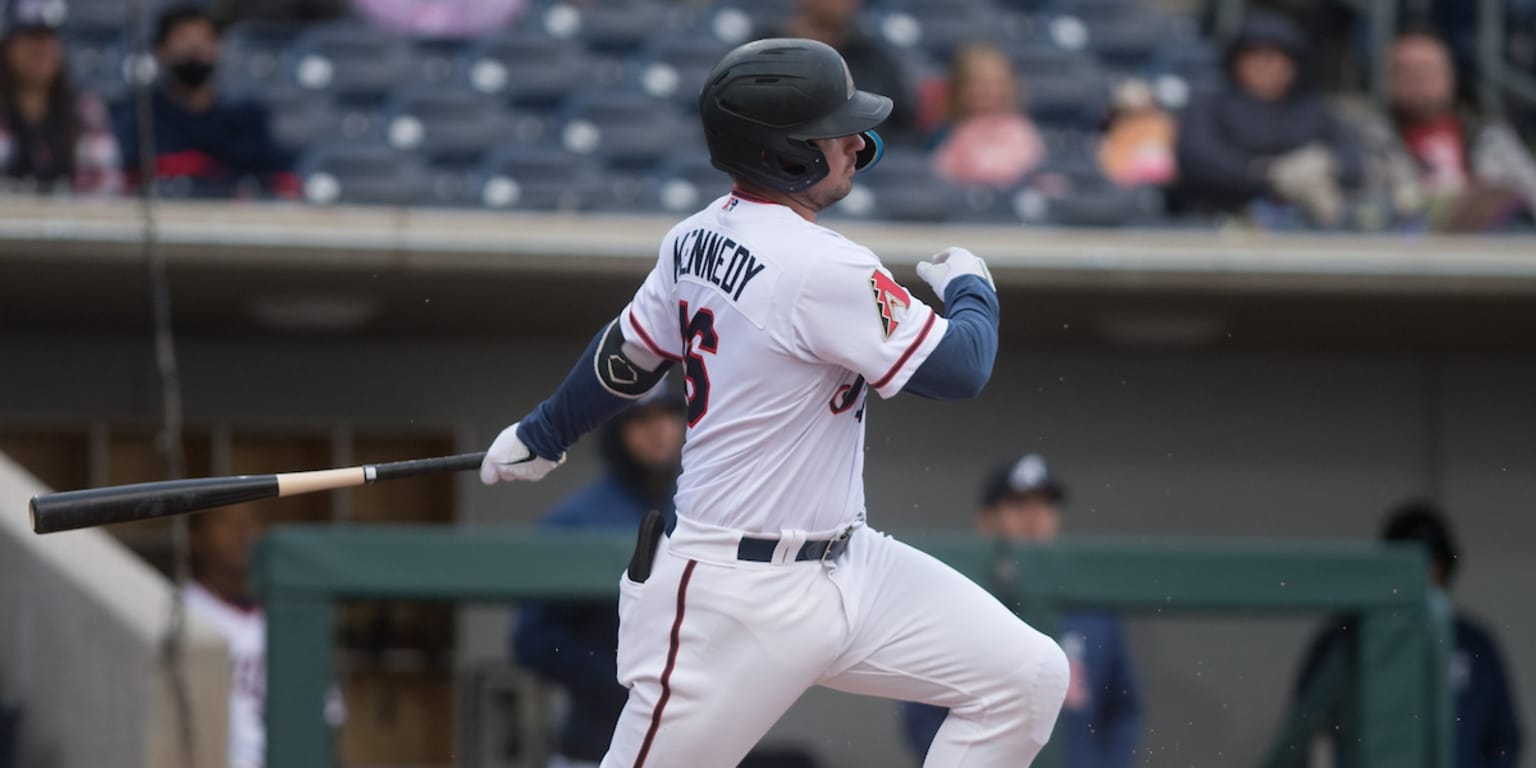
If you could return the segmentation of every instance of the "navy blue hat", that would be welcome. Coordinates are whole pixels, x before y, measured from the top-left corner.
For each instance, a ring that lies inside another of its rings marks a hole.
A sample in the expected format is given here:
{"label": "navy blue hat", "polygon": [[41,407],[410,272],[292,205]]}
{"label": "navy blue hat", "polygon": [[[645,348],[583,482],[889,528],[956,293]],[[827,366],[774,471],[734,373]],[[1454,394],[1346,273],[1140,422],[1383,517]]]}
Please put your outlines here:
{"label": "navy blue hat", "polygon": [[1039,454],[1031,453],[995,468],[989,476],[983,489],[982,506],[991,506],[1010,496],[1040,493],[1059,503],[1065,500],[1067,490],[1050,468],[1044,457]]}
{"label": "navy blue hat", "polygon": [[3,21],[0,21],[0,35],[7,38],[19,33],[38,30],[55,31],[63,26],[67,13],[67,7],[64,0],[3,0],[5,4]]}
{"label": "navy blue hat", "polygon": [[1440,565],[1447,581],[1451,579],[1459,562],[1459,551],[1453,534],[1443,512],[1433,503],[1427,500],[1419,499],[1401,504],[1391,512],[1382,529],[1382,539],[1389,542],[1415,542],[1424,546],[1433,560]]}

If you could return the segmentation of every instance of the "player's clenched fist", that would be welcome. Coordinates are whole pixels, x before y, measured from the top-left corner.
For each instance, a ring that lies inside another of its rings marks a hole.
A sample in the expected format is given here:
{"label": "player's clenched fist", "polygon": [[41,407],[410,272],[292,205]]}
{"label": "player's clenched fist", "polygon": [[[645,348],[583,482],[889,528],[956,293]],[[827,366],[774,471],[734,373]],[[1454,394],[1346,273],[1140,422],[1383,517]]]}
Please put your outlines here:
{"label": "player's clenched fist", "polygon": [[946,296],[946,289],[952,280],[963,275],[975,275],[981,277],[995,292],[995,284],[984,261],[966,249],[952,246],[943,250],[927,261],[917,263],[917,275],[930,285],[941,300]]}
{"label": "player's clenched fist", "polygon": [[518,423],[514,423],[499,434],[488,449],[480,469],[480,479],[486,485],[493,485],[499,481],[513,482],[518,481],[534,482],[540,480],[560,464],[535,455],[517,436]]}

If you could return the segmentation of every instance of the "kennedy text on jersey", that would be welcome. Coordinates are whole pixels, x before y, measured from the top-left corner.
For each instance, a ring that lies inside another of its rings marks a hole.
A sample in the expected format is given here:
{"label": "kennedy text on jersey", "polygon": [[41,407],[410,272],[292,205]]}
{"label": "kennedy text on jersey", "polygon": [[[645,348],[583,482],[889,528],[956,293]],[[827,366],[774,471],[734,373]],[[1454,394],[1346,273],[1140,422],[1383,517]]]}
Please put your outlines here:
{"label": "kennedy text on jersey", "polygon": [[673,245],[674,257],[674,281],[688,274],[718,287],[735,301],[739,301],[747,285],[766,268],[766,264],[761,264],[746,247],[719,233],[700,227],[676,238]]}

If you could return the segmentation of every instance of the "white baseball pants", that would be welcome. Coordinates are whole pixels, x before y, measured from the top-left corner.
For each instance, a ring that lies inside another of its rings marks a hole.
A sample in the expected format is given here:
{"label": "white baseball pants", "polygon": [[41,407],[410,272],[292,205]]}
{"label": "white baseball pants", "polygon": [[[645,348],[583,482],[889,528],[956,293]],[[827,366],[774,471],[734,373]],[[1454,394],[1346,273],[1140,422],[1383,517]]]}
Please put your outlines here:
{"label": "white baseball pants", "polygon": [[652,574],[643,585],[621,578],[618,677],[630,695],[601,768],[733,768],[802,693],[815,684],[852,693],[928,703],[951,709],[923,764],[928,768],[1016,768],[1029,765],[1049,738],[1068,686],[1068,662],[1056,642],[1025,624],[981,587],[934,558],[876,531],[860,527],[837,562],[792,561],[804,540],[834,536],[786,530],[771,563],[744,562],[736,558],[741,533],[681,519],[661,545]]}

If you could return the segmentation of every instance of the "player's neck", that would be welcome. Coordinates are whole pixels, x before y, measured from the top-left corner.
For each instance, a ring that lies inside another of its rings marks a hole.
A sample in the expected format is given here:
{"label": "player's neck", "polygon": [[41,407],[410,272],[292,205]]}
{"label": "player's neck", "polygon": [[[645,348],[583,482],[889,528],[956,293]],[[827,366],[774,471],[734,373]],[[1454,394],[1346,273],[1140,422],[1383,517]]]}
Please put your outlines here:
{"label": "player's neck", "polygon": [[817,209],[811,207],[797,197],[748,182],[737,181],[733,190],[733,194],[753,202],[764,202],[774,204],[783,205],[810,223],[816,223],[817,217]]}

